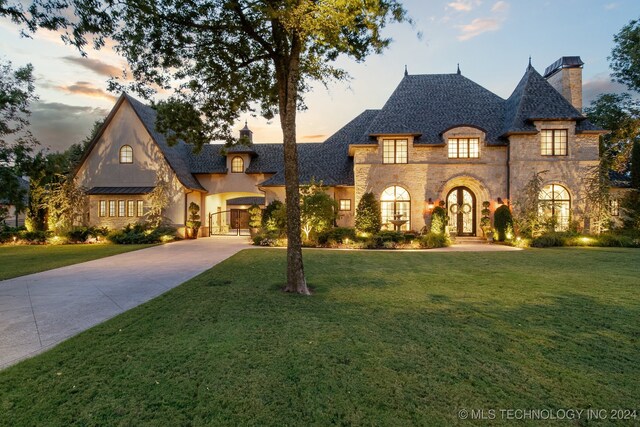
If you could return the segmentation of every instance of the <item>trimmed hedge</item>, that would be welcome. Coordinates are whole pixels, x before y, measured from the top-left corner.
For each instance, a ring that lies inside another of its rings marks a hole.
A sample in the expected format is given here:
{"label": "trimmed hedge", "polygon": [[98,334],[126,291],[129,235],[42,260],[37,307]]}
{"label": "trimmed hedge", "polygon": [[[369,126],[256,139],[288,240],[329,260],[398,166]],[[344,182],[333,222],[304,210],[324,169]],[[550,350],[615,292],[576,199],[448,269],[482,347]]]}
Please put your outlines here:
{"label": "trimmed hedge", "polygon": [[513,220],[511,212],[507,205],[503,205],[496,209],[494,216],[494,227],[497,233],[497,241],[505,241],[507,238],[507,234],[509,230],[513,231]]}
{"label": "trimmed hedge", "polygon": [[174,240],[176,237],[176,229],[172,227],[162,226],[155,228],[149,228],[148,226],[141,224],[129,224],[121,230],[115,230],[110,232],[107,236],[107,238],[110,242],[118,244],[150,244]]}
{"label": "trimmed hedge", "polygon": [[572,233],[560,232],[552,232],[536,237],[531,240],[530,246],[539,248],[550,247],[573,246],[613,247],[617,247],[636,248],[640,247],[640,239],[621,234],[607,233],[596,236],[580,235]]}

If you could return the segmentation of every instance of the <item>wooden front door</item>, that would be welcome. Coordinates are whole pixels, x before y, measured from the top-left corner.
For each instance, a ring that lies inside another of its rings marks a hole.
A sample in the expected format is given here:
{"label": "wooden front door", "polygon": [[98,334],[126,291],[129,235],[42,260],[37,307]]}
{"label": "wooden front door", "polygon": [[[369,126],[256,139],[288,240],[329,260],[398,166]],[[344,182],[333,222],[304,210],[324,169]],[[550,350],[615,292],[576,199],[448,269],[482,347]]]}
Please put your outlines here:
{"label": "wooden front door", "polygon": [[249,212],[245,209],[231,209],[231,225],[233,229],[240,230],[249,229]]}
{"label": "wooden front door", "polygon": [[474,193],[466,187],[456,187],[450,191],[447,197],[447,210],[449,217],[449,231],[459,236],[475,236],[476,232],[476,201]]}

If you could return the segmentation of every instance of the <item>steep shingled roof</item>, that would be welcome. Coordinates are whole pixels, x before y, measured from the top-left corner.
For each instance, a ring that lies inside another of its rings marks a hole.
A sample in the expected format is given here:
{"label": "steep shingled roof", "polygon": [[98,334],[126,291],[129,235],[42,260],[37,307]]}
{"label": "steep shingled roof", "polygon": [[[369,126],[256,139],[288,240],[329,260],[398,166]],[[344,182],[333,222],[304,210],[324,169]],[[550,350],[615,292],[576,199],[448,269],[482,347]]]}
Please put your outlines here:
{"label": "steep shingled roof", "polygon": [[130,104],[153,139],[157,144],[161,150],[165,158],[181,183],[189,189],[202,191],[206,191],[192,174],[190,166],[185,156],[185,149],[190,150],[185,143],[181,141],[174,147],[169,146],[164,135],[156,130],[155,125],[157,113],[153,108],[144,104],[125,93],[124,96]]}
{"label": "steep shingled roof", "polygon": [[[395,134],[410,134],[419,135],[416,144],[443,144],[441,134],[452,127],[468,125],[480,128],[486,131],[488,144],[504,144],[500,138],[503,121],[503,99],[462,75],[457,74],[406,75],[368,128],[369,135]],[[362,144],[371,143],[368,138],[358,142]]]}

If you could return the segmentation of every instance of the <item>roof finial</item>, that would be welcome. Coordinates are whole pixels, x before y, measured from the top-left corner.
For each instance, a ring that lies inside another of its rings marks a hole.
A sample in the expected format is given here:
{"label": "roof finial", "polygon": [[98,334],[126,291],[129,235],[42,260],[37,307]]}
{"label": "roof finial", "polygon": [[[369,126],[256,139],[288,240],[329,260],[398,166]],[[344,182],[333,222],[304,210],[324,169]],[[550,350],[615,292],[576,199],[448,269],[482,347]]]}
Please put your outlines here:
{"label": "roof finial", "polygon": [[404,74],[406,76],[408,76],[408,71],[407,66],[405,63],[405,67]]}
{"label": "roof finial", "polygon": [[531,69],[532,67],[532,60],[531,56],[529,56],[528,69]]}
{"label": "roof finial", "polygon": [[457,67],[457,74],[460,75],[461,73],[460,67],[458,62]]}

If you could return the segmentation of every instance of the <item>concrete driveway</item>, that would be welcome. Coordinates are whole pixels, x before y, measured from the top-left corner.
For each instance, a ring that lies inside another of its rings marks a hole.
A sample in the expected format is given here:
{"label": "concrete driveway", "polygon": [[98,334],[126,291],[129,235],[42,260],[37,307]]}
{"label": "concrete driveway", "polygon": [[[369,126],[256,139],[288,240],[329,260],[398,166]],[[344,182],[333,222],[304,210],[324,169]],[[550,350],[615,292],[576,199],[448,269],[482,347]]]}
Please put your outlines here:
{"label": "concrete driveway", "polygon": [[251,247],[247,238],[225,237],[210,237],[158,246],[7,280],[0,282],[0,369],[41,352],[76,334],[155,297],[199,274],[243,249]]}

